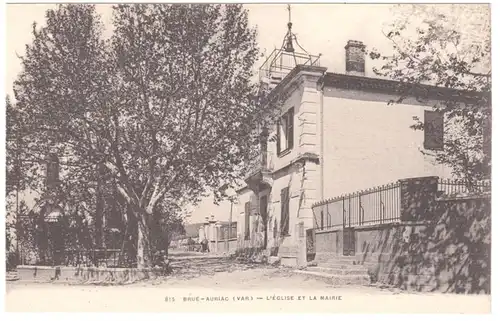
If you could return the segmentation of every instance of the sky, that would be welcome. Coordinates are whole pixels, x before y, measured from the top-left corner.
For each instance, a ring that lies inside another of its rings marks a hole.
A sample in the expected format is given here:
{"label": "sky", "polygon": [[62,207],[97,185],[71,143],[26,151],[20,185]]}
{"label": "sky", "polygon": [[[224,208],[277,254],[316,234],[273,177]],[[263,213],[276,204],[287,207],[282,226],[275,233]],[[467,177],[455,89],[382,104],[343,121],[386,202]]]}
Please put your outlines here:
{"label": "sky", "polygon": [[[292,4],[292,13],[293,31],[296,35],[301,46],[311,54],[321,54],[321,65],[328,68],[329,72],[343,73],[345,56],[344,47],[348,40],[356,40],[364,42],[368,49],[375,48],[383,52],[389,50],[392,45],[381,32],[394,18],[394,5],[388,4]],[[20,61],[17,55],[24,55],[25,45],[32,41],[32,24],[35,20],[39,25],[43,25],[45,10],[55,8],[55,4],[7,4],[6,9],[6,58],[7,62],[5,89],[6,93],[12,95],[12,84],[21,69]],[[249,15],[250,24],[257,27],[258,33],[257,42],[262,52],[267,55],[276,47],[280,47],[286,32],[288,17],[288,12],[285,4],[247,4]],[[203,200],[188,219],[189,222],[200,222],[207,216],[214,215],[217,220],[228,220],[230,209],[229,203],[223,203],[219,206],[214,205],[210,197]],[[110,26],[112,14],[111,5],[97,5],[97,10],[101,14],[104,24]],[[368,77],[371,70],[371,62],[367,59],[366,68]],[[108,26],[107,33],[112,32]],[[233,216],[237,214],[235,209]]]}
{"label": "sky", "polygon": [[[344,47],[349,39],[364,41],[369,48],[387,42],[381,31],[383,23],[390,20],[390,9],[393,5],[359,4],[293,4],[292,11],[293,32],[297,35],[300,44],[311,54],[322,54],[321,63],[332,71],[343,72]],[[34,20],[40,25],[44,24],[44,16],[46,9],[55,8],[55,4],[7,4],[6,52],[7,65],[6,76],[6,93],[12,93],[12,82],[21,70],[20,62],[17,55],[24,55],[25,45],[32,41],[31,29]],[[280,46],[285,35],[288,21],[288,12],[285,4],[248,4],[250,25],[256,26],[258,31],[258,44],[262,51],[268,54],[276,47]],[[106,25],[110,25],[112,14],[111,5],[97,5],[97,9]]]}

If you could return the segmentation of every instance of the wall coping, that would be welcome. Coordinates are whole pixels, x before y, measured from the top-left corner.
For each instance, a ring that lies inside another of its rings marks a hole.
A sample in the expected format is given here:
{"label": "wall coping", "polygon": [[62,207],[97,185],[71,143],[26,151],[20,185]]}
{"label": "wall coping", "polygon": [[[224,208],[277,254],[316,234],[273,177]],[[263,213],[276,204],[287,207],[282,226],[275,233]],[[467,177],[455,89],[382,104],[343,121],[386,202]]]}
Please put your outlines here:
{"label": "wall coping", "polygon": [[439,176],[420,176],[416,177],[410,177],[399,179],[397,180],[400,182],[411,182],[425,180],[430,180],[434,179],[435,180],[439,180]]}
{"label": "wall coping", "polygon": [[387,223],[376,225],[372,225],[364,226],[354,227],[355,230],[375,230],[383,228],[397,227],[406,226],[423,226],[431,224],[431,222],[429,221],[404,221],[400,222],[395,222]]}
{"label": "wall coping", "polygon": [[320,229],[313,228],[313,229],[315,232],[315,234],[322,234],[334,232],[340,231],[344,228],[341,226],[340,227],[336,227],[325,229],[320,230]]}
{"label": "wall coping", "polygon": [[[400,222],[396,222],[386,223],[374,225],[356,226],[354,226],[350,227],[355,229],[353,230],[374,230],[391,227],[410,226],[416,226],[427,225],[431,224],[431,221],[404,221]],[[321,230],[315,229],[315,234],[324,234],[341,231],[344,229],[341,225],[340,227],[336,227],[328,229]]]}
{"label": "wall coping", "polygon": [[229,238],[231,239],[216,240],[218,241],[213,240],[209,241],[213,243],[219,242],[218,243],[222,242],[231,241],[237,241],[237,238]]}
{"label": "wall coping", "polygon": [[473,194],[461,195],[444,195],[436,199],[437,201],[441,202],[445,202],[463,200],[484,199],[491,198],[491,192],[488,192],[484,193]]}

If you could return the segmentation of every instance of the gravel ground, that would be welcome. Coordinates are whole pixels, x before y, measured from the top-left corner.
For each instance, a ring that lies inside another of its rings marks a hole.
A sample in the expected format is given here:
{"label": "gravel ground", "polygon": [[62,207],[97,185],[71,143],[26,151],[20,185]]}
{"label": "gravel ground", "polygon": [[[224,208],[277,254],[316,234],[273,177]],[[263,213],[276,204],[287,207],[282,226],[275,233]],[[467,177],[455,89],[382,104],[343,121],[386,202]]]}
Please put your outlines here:
{"label": "gravel ground", "polygon": [[[293,269],[283,268],[279,268],[257,264],[240,263],[224,259],[208,259],[206,260],[184,260],[172,263],[173,269],[173,273],[167,277],[143,281],[131,284],[112,286],[118,288],[132,288],[143,287],[166,288],[187,288],[232,289],[244,290],[255,289],[331,289],[335,287],[322,281],[293,273]],[[60,281],[52,283],[38,283],[18,281],[7,282],[7,292],[20,288],[60,288],[61,286],[72,287],[97,287],[94,285],[82,285],[66,284]],[[364,287],[366,291],[378,291],[376,288]],[[102,288],[111,287],[103,285],[96,288]]]}
{"label": "gravel ground", "polygon": [[[7,311],[21,311],[28,312],[57,311],[72,312],[81,311],[132,312],[283,312],[289,313],[314,312],[366,312],[371,313],[384,312],[432,312],[481,313],[490,311],[490,296],[461,296],[457,295],[400,293],[394,290],[360,286],[354,286],[338,288],[316,279],[293,273],[291,269],[235,262],[224,258],[184,258],[180,257],[172,260],[173,274],[165,278],[140,282],[134,284],[114,286],[84,285],[71,285],[63,283],[31,283],[20,281],[7,281],[5,302]],[[208,303],[207,298],[216,298]]]}

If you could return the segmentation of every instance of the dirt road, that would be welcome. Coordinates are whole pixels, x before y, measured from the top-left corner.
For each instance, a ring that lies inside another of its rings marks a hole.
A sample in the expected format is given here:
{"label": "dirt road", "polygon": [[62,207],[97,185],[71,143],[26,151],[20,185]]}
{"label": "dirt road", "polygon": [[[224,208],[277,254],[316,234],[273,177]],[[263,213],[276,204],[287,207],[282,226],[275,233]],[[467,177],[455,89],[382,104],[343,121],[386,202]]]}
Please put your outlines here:
{"label": "dirt road", "polygon": [[167,278],[117,286],[71,285],[60,283],[28,283],[20,281],[7,282],[6,310],[31,312],[54,311],[159,312],[284,312],[294,313],[309,312],[419,312],[488,312],[490,305],[490,296],[466,296],[435,294],[418,294],[402,293],[370,287],[349,287],[337,288],[322,281],[295,274],[289,269],[239,263],[223,258],[209,258],[197,259],[181,257],[173,260],[174,273]]}

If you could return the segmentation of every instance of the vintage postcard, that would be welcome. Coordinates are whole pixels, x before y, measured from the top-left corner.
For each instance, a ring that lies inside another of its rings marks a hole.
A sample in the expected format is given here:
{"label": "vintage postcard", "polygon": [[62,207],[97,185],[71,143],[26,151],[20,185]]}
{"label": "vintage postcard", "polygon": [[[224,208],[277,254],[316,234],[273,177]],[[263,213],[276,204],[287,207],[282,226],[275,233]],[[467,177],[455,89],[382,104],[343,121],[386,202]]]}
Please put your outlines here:
{"label": "vintage postcard", "polygon": [[5,193],[6,269],[6,312],[157,312],[400,313],[491,313],[491,168],[492,164],[491,37],[490,4],[358,4],[126,3],[6,4],[6,91],[5,100],[6,152]]}

